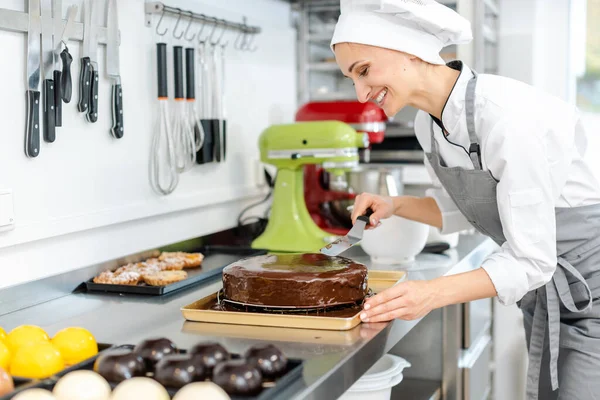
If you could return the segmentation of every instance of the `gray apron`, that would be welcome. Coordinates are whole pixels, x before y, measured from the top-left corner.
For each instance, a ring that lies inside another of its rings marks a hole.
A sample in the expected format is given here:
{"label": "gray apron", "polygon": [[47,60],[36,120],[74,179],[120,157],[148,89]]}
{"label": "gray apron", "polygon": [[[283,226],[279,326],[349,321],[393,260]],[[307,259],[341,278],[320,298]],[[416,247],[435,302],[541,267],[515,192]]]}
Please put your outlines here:
{"label": "gray apron", "polygon": [[[565,399],[573,400],[600,399],[600,204],[589,206],[570,208],[556,208],[556,229],[558,265],[551,281],[541,288],[528,292],[518,304],[523,312],[529,355],[529,365],[527,377],[527,399]],[[439,153],[431,122],[431,152],[426,155],[439,180],[466,219],[481,233],[491,238],[500,246],[506,241],[499,215],[496,193],[497,182],[488,171],[482,169],[479,141],[475,133],[475,92],[477,73],[473,71],[473,78],[469,81],[466,92],[466,114],[470,145],[469,154],[475,170],[470,170],[459,167],[447,167]]]}

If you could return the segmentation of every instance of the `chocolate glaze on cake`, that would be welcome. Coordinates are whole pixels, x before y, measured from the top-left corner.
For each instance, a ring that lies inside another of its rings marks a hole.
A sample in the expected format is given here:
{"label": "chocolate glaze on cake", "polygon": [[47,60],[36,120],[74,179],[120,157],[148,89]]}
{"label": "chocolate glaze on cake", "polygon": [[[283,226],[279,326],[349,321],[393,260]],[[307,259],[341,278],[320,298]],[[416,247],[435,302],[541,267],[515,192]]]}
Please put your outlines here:
{"label": "chocolate glaze on cake", "polygon": [[248,304],[265,306],[322,307],[355,302],[363,299],[367,293],[367,267],[344,257],[334,257],[318,254],[287,254],[256,256],[240,260],[225,267],[223,271],[223,287],[225,299]]}

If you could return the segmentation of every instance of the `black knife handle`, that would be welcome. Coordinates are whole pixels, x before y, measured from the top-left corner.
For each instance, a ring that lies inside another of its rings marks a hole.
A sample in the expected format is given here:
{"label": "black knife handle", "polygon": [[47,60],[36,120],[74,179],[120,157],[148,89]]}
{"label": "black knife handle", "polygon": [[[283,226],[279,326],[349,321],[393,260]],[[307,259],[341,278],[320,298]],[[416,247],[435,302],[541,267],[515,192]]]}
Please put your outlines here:
{"label": "black knife handle", "polygon": [[158,99],[164,99],[168,98],[168,88],[167,65],[167,47],[166,43],[157,43],[157,79]]}
{"label": "black knife handle", "polygon": [[40,95],[39,91],[28,90],[26,93],[27,109],[26,131],[25,142],[25,152],[28,157],[36,157],[39,155],[40,143],[40,122],[39,117]]}
{"label": "black knife handle", "polygon": [[79,112],[88,112],[90,104],[90,100],[92,72],[92,67],[91,62],[89,57],[85,57],[81,59],[80,81],[79,88],[79,101],[78,108]]}
{"label": "black knife handle", "polygon": [[214,161],[221,162],[221,144],[220,131],[221,133],[220,120],[218,119],[211,119],[212,124],[213,142],[214,157]]}
{"label": "black knife handle", "polygon": [[111,131],[112,136],[118,139],[122,138],[124,133],[123,116],[122,89],[121,84],[116,84],[112,86],[112,105],[113,125]]}
{"label": "black knife handle", "polygon": [[71,69],[72,57],[68,51],[68,49],[66,49],[61,52],[60,56],[62,61],[62,65],[63,67],[62,71],[60,84],[61,88],[60,88],[62,99],[65,103],[69,103],[71,101],[72,93],[72,86]]}
{"label": "black knife handle", "polygon": [[186,99],[191,100],[195,99],[195,74],[194,65],[195,67],[194,60],[194,48],[186,48]]}
{"label": "black knife handle", "polygon": [[61,71],[55,69],[54,74],[54,78],[53,80],[55,84],[54,91],[55,120],[55,127],[62,127],[62,104],[61,81]]}
{"label": "black knife handle", "polygon": [[99,78],[98,71],[92,68],[91,89],[90,103],[89,110],[88,114],[86,114],[86,118],[89,122],[93,123],[97,122],[98,116],[98,94]]}
{"label": "black knife handle", "polygon": [[225,161],[226,157],[226,153],[227,133],[227,120],[223,119],[222,121],[221,119],[222,135],[222,141],[221,145],[222,147],[223,161]]}
{"label": "black knife handle", "polygon": [[174,99],[184,99],[183,69],[183,52],[182,46],[173,46],[174,77]]}
{"label": "black knife handle", "polygon": [[54,89],[54,81],[50,79],[46,79],[44,82],[44,141],[51,143],[55,141],[55,111],[54,102],[55,98]]}

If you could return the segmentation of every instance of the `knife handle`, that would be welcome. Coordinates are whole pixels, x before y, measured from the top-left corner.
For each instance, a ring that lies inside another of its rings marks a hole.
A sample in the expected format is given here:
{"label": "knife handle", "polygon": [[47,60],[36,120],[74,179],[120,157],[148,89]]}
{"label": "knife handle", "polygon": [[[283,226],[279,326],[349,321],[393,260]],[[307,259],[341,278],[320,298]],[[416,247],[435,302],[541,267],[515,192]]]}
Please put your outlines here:
{"label": "knife handle", "polygon": [[87,115],[86,113],[86,118],[89,122],[93,123],[97,122],[98,114],[98,92],[99,80],[98,71],[92,68],[91,89],[91,93],[89,111]]}
{"label": "knife handle", "polygon": [[113,125],[111,131],[112,136],[118,139],[122,138],[124,133],[123,116],[122,91],[121,84],[116,84],[112,86],[112,105]]}
{"label": "knife handle", "polygon": [[71,69],[72,57],[67,48],[61,52],[60,56],[62,61],[62,66],[63,66],[61,79],[60,84],[61,88],[60,88],[62,99],[65,103],[69,103],[71,101],[72,93],[72,86]]}
{"label": "knife handle", "polygon": [[25,141],[25,152],[28,157],[35,157],[39,155],[40,141],[40,134],[39,129],[40,125],[39,116],[40,91],[27,90],[26,94],[27,106],[26,134]]}
{"label": "knife handle", "polygon": [[54,81],[50,79],[46,79],[44,82],[44,140],[51,143],[55,141],[55,126],[54,87]]}
{"label": "knife handle", "polygon": [[79,88],[79,101],[78,108],[79,112],[87,112],[89,107],[90,101],[92,70],[91,62],[89,57],[83,57],[81,60],[80,81]]}
{"label": "knife handle", "polygon": [[62,74],[60,70],[54,70],[54,80],[55,85],[54,90],[54,95],[55,117],[55,127],[62,127],[62,104],[61,81],[61,76]]}

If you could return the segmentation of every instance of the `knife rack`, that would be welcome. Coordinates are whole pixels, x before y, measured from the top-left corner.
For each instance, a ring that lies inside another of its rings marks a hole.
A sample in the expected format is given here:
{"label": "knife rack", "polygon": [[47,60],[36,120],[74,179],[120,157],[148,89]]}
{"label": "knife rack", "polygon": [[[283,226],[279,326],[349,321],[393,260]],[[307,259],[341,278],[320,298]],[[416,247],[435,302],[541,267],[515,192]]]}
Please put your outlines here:
{"label": "knife rack", "polygon": [[[27,32],[29,24],[29,13],[0,8],[0,29],[18,32]],[[74,22],[73,32],[69,39],[71,41],[83,41],[84,24],[80,22]],[[106,27],[98,27],[98,40],[99,44],[106,44],[107,38],[107,31]],[[66,24],[66,20],[63,20],[63,29]],[[120,33],[119,35],[119,44],[120,42]]]}
{"label": "knife rack", "polygon": [[208,24],[231,29],[247,34],[257,34],[261,32],[261,27],[250,26],[245,23],[238,23],[216,18],[186,10],[165,5],[161,2],[155,2],[151,1],[145,3],[146,23],[147,28],[152,26],[152,15],[155,14],[169,15],[177,17],[183,17],[194,22],[208,23]]}

